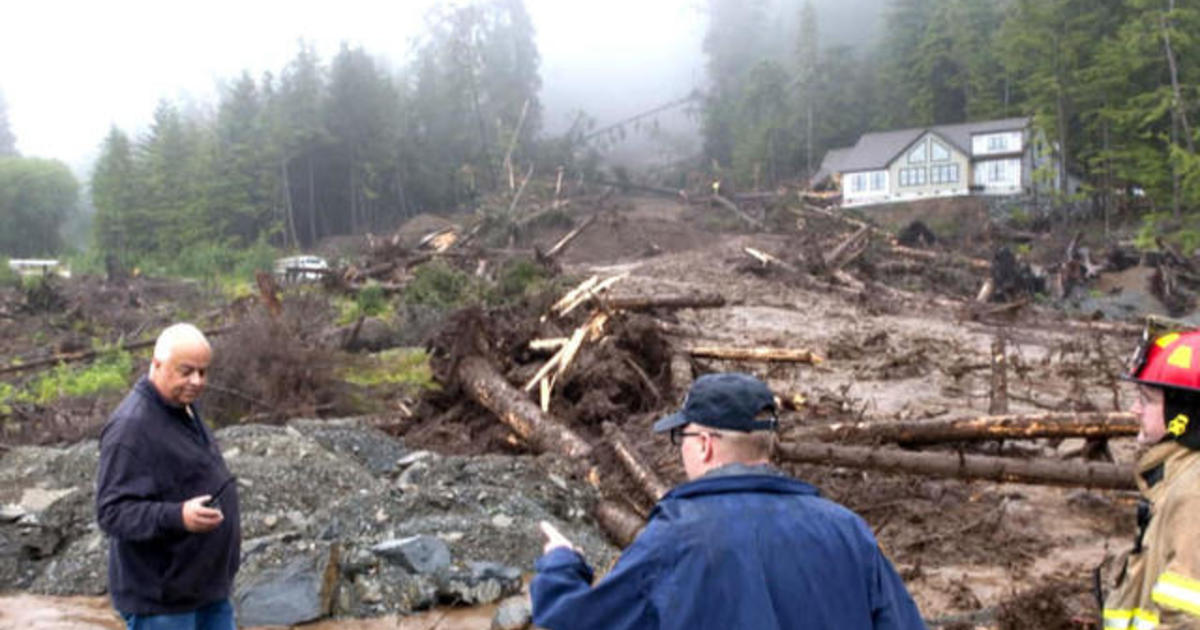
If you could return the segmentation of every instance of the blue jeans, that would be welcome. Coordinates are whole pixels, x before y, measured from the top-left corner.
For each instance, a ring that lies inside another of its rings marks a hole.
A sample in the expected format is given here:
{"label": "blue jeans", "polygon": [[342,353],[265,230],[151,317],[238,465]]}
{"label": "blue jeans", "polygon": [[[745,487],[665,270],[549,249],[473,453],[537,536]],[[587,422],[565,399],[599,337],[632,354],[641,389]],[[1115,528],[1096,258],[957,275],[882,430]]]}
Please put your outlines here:
{"label": "blue jeans", "polygon": [[228,599],[224,599],[185,613],[150,615],[141,615],[126,613],[120,613],[126,624],[127,630],[236,630],[233,607]]}

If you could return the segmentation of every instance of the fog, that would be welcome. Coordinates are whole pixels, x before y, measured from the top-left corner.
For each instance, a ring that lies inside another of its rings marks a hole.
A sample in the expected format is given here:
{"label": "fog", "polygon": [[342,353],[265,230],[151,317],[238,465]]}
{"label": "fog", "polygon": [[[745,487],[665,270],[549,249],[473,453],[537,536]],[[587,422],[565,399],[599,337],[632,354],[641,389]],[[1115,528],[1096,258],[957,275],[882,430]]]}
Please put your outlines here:
{"label": "fog", "polygon": [[[333,7],[327,2],[263,0],[190,3],[119,0],[101,3],[79,0],[9,3],[0,22],[0,84],[19,151],[25,155],[60,159],[84,176],[111,124],[136,134],[147,126],[156,105],[162,98],[190,107],[215,107],[217,88],[246,70],[256,77],[267,71],[276,73],[295,55],[300,39],[312,42],[324,62],[330,60],[342,42],[360,47],[400,69],[411,56],[413,37],[422,32],[423,16],[433,2],[426,0],[387,3],[346,0]],[[601,126],[680,97],[705,84],[702,46],[707,21],[702,0],[611,0],[604,2],[525,0],[535,26],[540,54],[545,133],[561,133],[582,110]],[[816,2],[823,26],[822,39],[833,45],[869,36],[877,29],[880,0],[848,2]],[[697,118],[678,111],[658,117],[676,150],[697,150],[699,140]]]}

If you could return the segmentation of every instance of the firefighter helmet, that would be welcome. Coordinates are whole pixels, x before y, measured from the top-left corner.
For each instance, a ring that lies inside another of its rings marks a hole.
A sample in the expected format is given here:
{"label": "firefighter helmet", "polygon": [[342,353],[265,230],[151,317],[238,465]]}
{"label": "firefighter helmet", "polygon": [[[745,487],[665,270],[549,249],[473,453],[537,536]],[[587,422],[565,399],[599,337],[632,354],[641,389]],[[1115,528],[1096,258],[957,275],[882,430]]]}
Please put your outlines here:
{"label": "firefighter helmet", "polygon": [[1194,392],[1200,392],[1200,329],[1183,332],[1168,332],[1154,335],[1148,327],[1129,367],[1129,371],[1124,375],[1125,379],[1151,386],[1177,389]]}

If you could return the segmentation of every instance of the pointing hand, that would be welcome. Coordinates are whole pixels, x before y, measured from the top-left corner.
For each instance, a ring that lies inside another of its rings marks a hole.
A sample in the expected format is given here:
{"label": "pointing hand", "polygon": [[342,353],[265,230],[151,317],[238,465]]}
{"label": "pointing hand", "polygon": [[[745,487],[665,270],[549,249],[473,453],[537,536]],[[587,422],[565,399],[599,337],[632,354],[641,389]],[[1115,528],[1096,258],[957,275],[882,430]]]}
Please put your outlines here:
{"label": "pointing hand", "polygon": [[547,521],[543,520],[539,524],[541,530],[547,539],[543,550],[545,554],[557,548],[565,548],[575,550],[574,545],[560,531]]}

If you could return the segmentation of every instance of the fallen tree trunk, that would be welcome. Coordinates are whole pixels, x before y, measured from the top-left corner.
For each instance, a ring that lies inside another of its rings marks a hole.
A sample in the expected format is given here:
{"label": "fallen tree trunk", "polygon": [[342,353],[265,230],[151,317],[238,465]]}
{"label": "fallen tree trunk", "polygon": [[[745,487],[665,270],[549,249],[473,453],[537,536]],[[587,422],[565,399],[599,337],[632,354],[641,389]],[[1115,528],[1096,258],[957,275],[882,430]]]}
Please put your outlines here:
{"label": "fallen tree trunk", "polygon": [[748,348],[713,346],[702,346],[689,349],[688,352],[695,357],[745,361],[767,361],[809,363],[820,363],[823,359],[809,350],[762,347],[752,347]]}
{"label": "fallen tree trunk", "polygon": [[609,308],[631,311],[642,311],[656,309],[710,308],[717,308],[725,306],[726,302],[725,298],[718,294],[708,294],[706,295],[648,296],[608,298],[602,301],[603,305]]}
{"label": "fallen tree trunk", "polygon": [[1078,437],[1112,437],[1137,435],[1139,425],[1135,415],[1129,412],[1094,412],[1066,413],[1054,412],[1035,414],[984,416],[972,418],[895,422],[870,422],[840,423],[821,426],[804,427],[790,434],[790,438],[803,441],[926,444],[960,441]]}
{"label": "fallen tree trunk", "polygon": [[918,249],[897,244],[893,244],[890,248],[891,252],[897,255],[931,261],[944,260],[955,263],[963,264],[975,269],[982,270],[991,270],[991,264],[988,260],[974,258],[953,254],[944,254],[937,252]]}
{"label": "fallen tree trunk", "polygon": [[645,524],[641,517],[620,503],[605,499],[597,504],[593,514],[596,520],[610,537],[613,542],[623,548],[629,545],[641,531]]}
{"label": "fallen tree trunk", "polygon": [[656,502],[670,490],[669,486],[662,481],[650,466],[645,463],[630,443],[626,435],[622,429],[611,422],[604,422],[602,428],[605,436],[616,453],[621,463],[647,497]]}
{"label": "fallen tree trunk", "polygon": [[471,356],[462,359],[457,368],[457,377],[469,395],[477,402],[494,413],[500,421],[509,427],[538,451],[554,452],[570,458],[586,458],[592,453],[592,447],[578,435],[545,413],[523,393],[512,386],[482,357]]}
{"label": "fallen tree trunk", "polygon": [[[23,361],[18,364],[7,365],[0,368],[0,374],[15,373],[30,370],[34,370],[63,363],[69,363],[93,359],[99,355],[109,351],[124,351],[140,349],[151,347],[156,343],[157,339],[151,339],[125,344],[120,344],[109,350],[92,350],[49,357],[35,360]],[[232,330],[232,325],[203,331],[205,337],[213,337]]]}
{"label": "fallen tree trunk", "polygon": [[562,253],[571,242],[596,221],[598,214],[593,214],[581,224],[569,232],[546,252],[545,257],[551,260]]}
{"label": "fallen tree trunk", "polygon": [[719,194],[714,194],[712,197],[718,204],[725,208],[756,229],[763,229],[763,224],[759,221],[742,211],[736,204]]}
{"label": "fallen tree trunk", "polygon": [[892,448],[877,448],[800,442],[781,445],[779,449],[780,458],[785,461],[838,466],[887,472],[925,475],[939,477],[986,480],[1004,482],[1130,490],[1136,489],[1132,467],[1120,465],[1043,459],[1024,460],[1002,457],[970,455],[955,453],[913,452]]}
{"label": "fallen tree trunk", "polygon": [[870,226],[864,225],[840,243],[824,257],[825,266],[830,269],[835,270],[840,268],[849,262],[862,252],[856,248],[861,241],[867,238]]}

